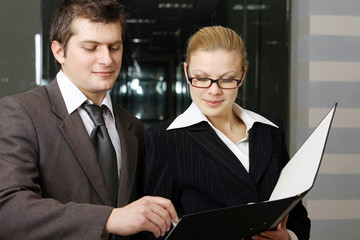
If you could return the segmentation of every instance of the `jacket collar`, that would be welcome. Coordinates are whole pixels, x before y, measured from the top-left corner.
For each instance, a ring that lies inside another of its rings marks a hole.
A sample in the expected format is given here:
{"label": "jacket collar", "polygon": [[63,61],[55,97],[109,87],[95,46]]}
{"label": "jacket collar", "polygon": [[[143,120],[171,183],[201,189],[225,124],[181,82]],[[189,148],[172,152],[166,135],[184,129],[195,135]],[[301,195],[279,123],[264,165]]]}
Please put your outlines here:
{"label": "jacket collar", "polygon": [[89,137],[78,111],[74,111],[70,114],[68,114],[67,108],[59,88],[57,79],[54,79],[47,87],[48,92],[52,108],[52,110],[62,121],[59,128],[78,160],[96,191],[106,205],[111,205],[110,197],[106,187],[106,184],[102,174],[100,166],[96,158],[96,154]]}
{"label": "jacket collar", "polygon": [[186,128],[186,132],[193,140],[202,149],[201,153],[203,158],[207,158],[211,161],[216,164],[220,167],[226,169],[227,172],[238,178],[245,183],[255,190],[255,187],[253,182],[245,168],[234,154],[218,136],[214,130],[210,126],[207,122],[203,121],[199,123]]}
{"label": "jacket collar", "polygon": [[132,195],[134,187],[136,184],[135,180],[136,178],[137,161],[140,153],[138,153],[139,145],[140,144],[138,138],[134,133],[134,124],[132,123],[133,119],[127,119],[125,115],[121,111],[119,107],[114,107],[114,112],[116,125],[119,135],[120,139],[122,160],[122,167],[120,175],[119,187],[118,196],[118,206],[124,206],[130,202]]}
{"label": "jacket collar", "polygon": [[234,111],[245,123],[250,136],[249,141],[250,150],[249,148],[250,171],[248,173],[244,167],[233,153],[229,149],[225,144],[218,136],[215,129],[205,116],[193,102],[188,109],[171,123],[167,130],[186,128],[187,133],[199,144],[201,145],[208,154],[214,156],[210,158],[221,166],[227,169],[232,173],[240,178],[251,187],[255,188],[255,184],[257,184],[266,169],[271,158],[272,144],[272,127],[278,128],[278,126],[262,116],[254,112],[242,108],[235,103],[233,107]]}

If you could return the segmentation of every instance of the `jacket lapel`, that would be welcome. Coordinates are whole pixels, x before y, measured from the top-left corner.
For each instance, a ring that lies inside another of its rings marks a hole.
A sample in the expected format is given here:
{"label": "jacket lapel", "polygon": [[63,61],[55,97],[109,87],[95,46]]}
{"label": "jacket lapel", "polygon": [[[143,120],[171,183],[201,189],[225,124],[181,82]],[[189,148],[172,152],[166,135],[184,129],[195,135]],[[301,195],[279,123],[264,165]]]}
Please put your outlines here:
{"label": "jacket lapel", "polygon": [[59,127],[65,138],[68,142],[71,148],[75,154],[86,174],[100,197],[106,205],[111,205],[110,197],[106,185],[100,166],[96,158],[96,154],[86,130],[82,122],[82,120],[78,112],[76,111],[69,115],[67,112],[66,107],[56,80],[55,78],[47,87],[53,111],[59,118],[63,120],[62,124]]}
{"label": "jacket lapel", "polygon": [[271,159],[272,147],[272,134],[271,127],[263,124],[256,123],[250,131],[249,140],[249,150],[250,168],[249,172],[251,177],[252,177],[255,184],[258,183],[265,171]]}
{"label": "jacket lapel", "polygon": [[211,156],[209,160],[215,161],[218,165],[226,169],[235,176],[245,183],[254,188],[255,186],[253,182],[248,173],[239,160],[218,136],[214,130],[206,122],[202,122],[188,128],[188,133],[193,140],[199,144],[204,151]]}
{"label": "jacket lapel", "polygon": [[131,132],[132,128],[132,124],[130,119],[125,119],[121,117],[121,113],[118,107],[113,106],[117,130],[119,134],[121,147],[122,165],[120,176],[118,196],[118,206],[123,206],[129,203],[135,184],[136,171],[138,159],[138,140],[136,136]]}

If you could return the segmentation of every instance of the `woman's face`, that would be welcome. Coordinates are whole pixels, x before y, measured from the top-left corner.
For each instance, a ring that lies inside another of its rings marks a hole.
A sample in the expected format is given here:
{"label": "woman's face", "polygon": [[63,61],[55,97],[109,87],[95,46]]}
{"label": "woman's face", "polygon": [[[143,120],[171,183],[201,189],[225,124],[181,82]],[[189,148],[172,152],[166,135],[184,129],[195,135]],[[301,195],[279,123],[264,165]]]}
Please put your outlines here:
{"label": "woman's face", "polygon": [[[235,79],[240,80],[243,74],[242,67],[241,57],[237,51],[227,51],[223,50],[207,51],[198,50],[191,53],[190,58],[189,65],[184,64],[184,71],[188,70],[188,76],[191,78],[195,77],[217,79]],[[209,88],[198,88],[191,85],[189,81],[191,97],[193,101],[204,114],[209,118],[219,118],[229,116],[232,112],[232,106],[237,96],[238,88],[242,83],[235,89],[220,89],[217,84],[213,83]]]}

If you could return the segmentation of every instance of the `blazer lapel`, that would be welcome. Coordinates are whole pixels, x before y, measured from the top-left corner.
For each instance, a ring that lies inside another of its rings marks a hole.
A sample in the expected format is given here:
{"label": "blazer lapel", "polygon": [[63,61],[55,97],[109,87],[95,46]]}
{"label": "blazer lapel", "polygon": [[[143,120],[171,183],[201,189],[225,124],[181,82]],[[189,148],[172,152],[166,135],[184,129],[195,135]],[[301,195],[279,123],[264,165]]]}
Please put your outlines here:
{"label": "blazer lapel", "polygon": [[239,160],[218,136],[214,130],[206,122],[202,122],[189,128],[188,129],[188,133],[206,152],[212,156],[209,160],[215,161],[219,165],[226,169],[234,175],[239,178],[245,183],[254,188],[256,187],[253,182],[248,173]]}
{"label": "blazer lapel", "polygon": [[56,80],[53,80],[47,87],[53,111],[59,118],[63,120],[62,124],[59,127],[79,161],[90,181],[100,197],[106,205],[111,205],[110,197],[106,185],[100,166],[97,160],[95,151],[93,147],[87,132],[82,122],[82,120],[78,112],[76,111],[69,115],[67,112],[66,107]]}
{"label": "blazer lapel", "polygon": [[118,206],[123,206],[129,203],[133,189],[135,185],[136,171],[138,159],[138,140],[136,136],[131,132],[132,124],[130,119],[125,119],[121,117],[121,113],[118,107],[113,107],[114,111],[115,118],[117,130],[119,134],[121,147],[122,165],[120,176],[118,196]]}
{"label": "blazer lapel", "polygon": [[250,131],[249,140],[249,149],[250,169],[249,173],[256,185],[261,178],[268,165],[271,158],[272,148],[272,136],[271,127],[263,124],[256,123]]}

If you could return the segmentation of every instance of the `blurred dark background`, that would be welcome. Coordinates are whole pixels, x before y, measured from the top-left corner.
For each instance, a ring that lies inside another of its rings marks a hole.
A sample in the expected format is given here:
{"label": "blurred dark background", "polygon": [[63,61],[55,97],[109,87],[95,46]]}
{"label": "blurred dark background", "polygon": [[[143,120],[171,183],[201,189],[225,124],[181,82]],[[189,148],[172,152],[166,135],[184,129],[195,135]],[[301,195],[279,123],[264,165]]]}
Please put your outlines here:
{"label": "blurred dark background", "polygon": [[[147,127],[159,121],[176,116],[186,109],[191,102],[181,64],[184,60],[184,56],[187,39],[200,27],[212,25],[221,25],[232,28],[244,39],[248,53],[249,67],[245,83],[239,91],[239,104],[250,110],[272,112],[280,115],[287,126],[288,119],[289,99],[288,93],[289,77],[289,0],[266,1],[252,0],[119,0],[127,9],[128,16],[122,70],[111,93],[113,100],[127,109],[143,121]],[[42,1],[43,51],[43,79],[52,79],[56,74],[50,49],[48,36],[50,18],[59,0],[53,1]]]}

